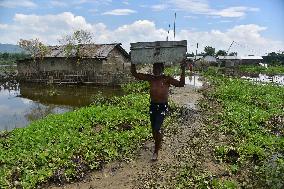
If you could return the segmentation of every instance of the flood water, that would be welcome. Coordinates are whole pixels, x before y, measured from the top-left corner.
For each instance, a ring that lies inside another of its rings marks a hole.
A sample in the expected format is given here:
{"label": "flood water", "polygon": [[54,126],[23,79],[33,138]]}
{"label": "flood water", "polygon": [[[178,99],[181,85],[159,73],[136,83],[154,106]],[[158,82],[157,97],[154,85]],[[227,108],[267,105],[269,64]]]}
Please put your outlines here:
{"label": "flood water", "polygon": [[43,118],[49,114],[55,114],[62,113],[73,110],[76,108],[86,106],[92,103],[95,94],[101,93],[104,97],[118,96],[123,94],[120,88],[90,86],[60,85],[31,84],[12,82],[8,83],[0,83],[0,130],[11,130],[15,128],[25,127],[27,125],[32,121]]}
{"label": "flood water", "polygon": [[[199,75],[195,75],[191,76],[186,76],[185,79],[185,85],[191,86],[197,88],[201,88],[203,85],[203,81],[201,81],[201,79]],[[178,80],[180,79],[180,76],[175,76],[174,78]]]}
{"label": "flood water", "polygon": [[259,76],[257,77],[249,77],[243,76],[240,78],[245,79],[255,82],[270,83],[277,84],[283,86],[284,86],[284,75],[279,75],[269,76],[265,74],[259,74]]}

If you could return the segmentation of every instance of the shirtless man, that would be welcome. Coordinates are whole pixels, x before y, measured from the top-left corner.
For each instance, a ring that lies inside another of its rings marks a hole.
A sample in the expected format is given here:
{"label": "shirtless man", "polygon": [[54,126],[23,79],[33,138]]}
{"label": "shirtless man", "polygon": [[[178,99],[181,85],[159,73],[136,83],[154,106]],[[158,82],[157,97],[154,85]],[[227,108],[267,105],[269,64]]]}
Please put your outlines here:
{"label": "shirtless man", "polygon": [[170,85],[177,87],[184,87],[185,83],[185,64],[184,60],[181,64],[182,73],[181,71],[180,81],[169,76],[165,76],[163,72],[164,70],[164,63],[157,63],[153,64],[153,75],[147,74],[137,73],[135,64],[131,64],[131,72],[134,77],[139,80],[148,81],[150,84],[150,96],[151,100],[150,107],[150,117],[153,137],[155,142],[155,147],[152,159],[153,161],[157,160],[159,150],[161,146],[162,138],[162,134],[160,130],[164,120],[166,112],[168,111],[168,103],[169,89]]}

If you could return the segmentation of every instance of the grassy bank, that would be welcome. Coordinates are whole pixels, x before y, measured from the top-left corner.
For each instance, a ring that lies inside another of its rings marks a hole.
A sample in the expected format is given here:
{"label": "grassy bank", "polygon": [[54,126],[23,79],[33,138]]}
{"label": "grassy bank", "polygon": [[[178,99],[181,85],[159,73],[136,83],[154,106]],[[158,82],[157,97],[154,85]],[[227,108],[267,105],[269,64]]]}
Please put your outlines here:
{"label": "grassy bank", "polygon": [[267,85],[254,84],[240,79],[217,76],[216,73],[206,75],[212,85],[204,94],[205,98],[201,105],[203,110],[208,113],[207,123],[212,132],[219,132],[228,139],[224,144],[216,145],[214,151],[216,160],[227,165],[229,172],[227,176],[214,179],[210,181],[213,188],[222,188],[225,184],[229,188],[283,188],[284,186],[284,126],[284,87],[281,87],[267,84]]}
{"label": "grassy bank", "polygon": [[263,74],[275,74],[273,75],[280,74],[284,74],[284,66],[268,66],[268,68],[266,68],[262,66],[241,66],[240,65],[239,70],[242,72],[254,74],[262,73]]}
{"label": "grassy bank", "polygon": [[122,97],[116,97],[110,100],[107,100],[99,96],[96,99],[96,103],[91,106],[83,108],[70,112],[59,115],[51,115],[41,120],[31,123],[28,127],[20,129],[16,129],[10,132],[2,132],[0,136],[0,188],[15,188],[13,187],[34,188],[37,186],[48,182],[63,183],[73,180],[80,179],[90,170],[99,169],[105,163],[117,159],[126,159],[132,156],[142,143],[148,138],[150,133],[149,128],[148,109],[149,97],[147,93],[147,84],[137,84],[129,85],[124,87],[129,94]]}

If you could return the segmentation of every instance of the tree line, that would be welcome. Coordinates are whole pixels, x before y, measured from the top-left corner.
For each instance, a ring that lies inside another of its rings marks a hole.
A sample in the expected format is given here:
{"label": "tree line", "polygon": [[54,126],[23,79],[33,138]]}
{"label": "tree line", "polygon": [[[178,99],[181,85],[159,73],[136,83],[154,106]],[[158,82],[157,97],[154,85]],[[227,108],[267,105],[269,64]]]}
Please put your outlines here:
{"label": "tree line", "polygon": [[16,64],[17,60],[22,60],[26,58],[31,57],[29,55],[23,52],[19,53],[6,53],[8,52],[1,53],[0,51],[0,65],[11,65]]}
{"label": "tree line", "polygon": [[[284,65],[284,51],[276,53],[277,52],[271,52],[266,55],[267,56],[262,56],[264,62],[269,64],[272,65]],[[236,56],[239,54],[236,52],[232,52],[228,53],[227,51],[223,50],[219,50],[216,52],[215,48],[210,46],[205,46],[204,51],[196,55],[201,56],[207,56],[207,55],[216,57],[221,56]],[[193,52],[188,54],[190,56],[194,56],[194,54]]]}
{"label": "tree line", "polygon": [[[207,55],[216,57],[219,56],[237,56],[238,53],[236,52],[231,52],[229,53],[225,50],[218,50],[216,53],[216,49],[213,47],[209,46],[205,46],[204,51],[197,54],[199,56],[207,56]],[[192,52],[193,53],[189,53],[189,56],[193,56],[196,55]]]}

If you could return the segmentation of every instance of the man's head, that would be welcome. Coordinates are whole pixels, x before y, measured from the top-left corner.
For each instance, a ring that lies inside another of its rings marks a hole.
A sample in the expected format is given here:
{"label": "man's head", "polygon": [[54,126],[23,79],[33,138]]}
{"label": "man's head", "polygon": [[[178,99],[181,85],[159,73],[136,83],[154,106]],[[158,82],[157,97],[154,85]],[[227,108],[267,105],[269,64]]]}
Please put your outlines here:
{"label": "man's head", "polygon": [[154,63],[153,66],[153,74],[156,75],[162,75],[164,71],[164,64],[162,63]]}

